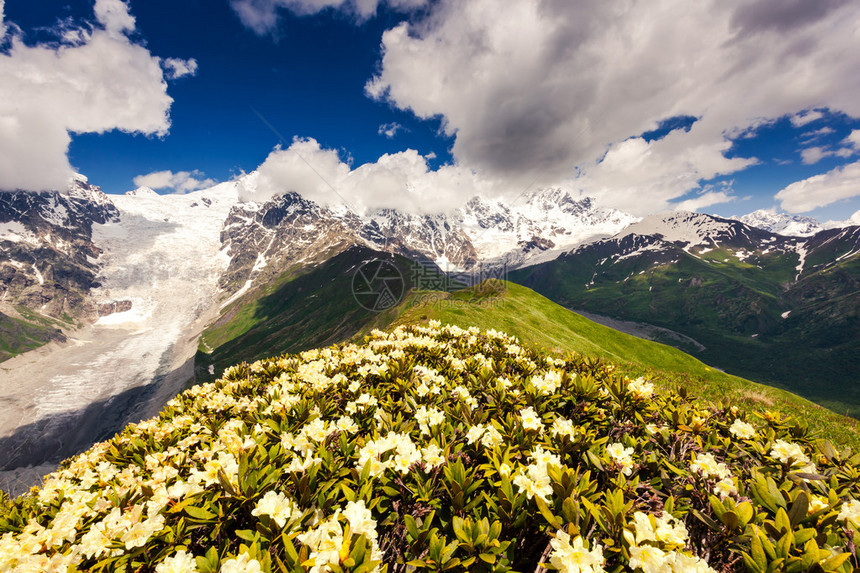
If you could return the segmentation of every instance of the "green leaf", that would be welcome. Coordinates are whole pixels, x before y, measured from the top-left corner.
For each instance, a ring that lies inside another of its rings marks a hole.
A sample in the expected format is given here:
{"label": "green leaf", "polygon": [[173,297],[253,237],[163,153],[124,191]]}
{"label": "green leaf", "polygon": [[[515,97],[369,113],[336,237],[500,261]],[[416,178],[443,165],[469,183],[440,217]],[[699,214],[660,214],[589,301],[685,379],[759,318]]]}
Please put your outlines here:
{"label": "green leaf", "polygon": [[806,517],[809,506],[809,499],[807,493],[801,490],[798,494],[788,513],[791,527],[795,527]]}
{"label": "green leaf", "polygon": [[754,535],[751,542],[751,556],[753,561],[756,565],[758,570],[763,572],[767,570],[767,557],[760,538],[759,535]]}
{"label": "green leaf", "polygon": [[413,539],[417,539],[419,535],[418,529],[415,520],[412,516],[408,514],[404,516],[404,522],[407,529],[407,532],[411,535]]}
{"label": "green leaf", "polygon": [[557,529],[561,529],[563,527],[562,525],[549,509],[545,502],[539,497],[536,495],[534,499],[541,514],[547,521],[550,525]]}
{"label": "green leaf", "polygon": [[743,529],[752,519],[754,515],[753,505],[746,501],[741,503],[736,506],[735,511],[738,517],[740,527]]}
{"label": "green leaf", "polygon": [[214,520],[217,516],[217,514],[212,513],[206,509],[194,506],[189,506],[185,508],[185,512],[191,517],[195,519],[205,521],[209,521]]}

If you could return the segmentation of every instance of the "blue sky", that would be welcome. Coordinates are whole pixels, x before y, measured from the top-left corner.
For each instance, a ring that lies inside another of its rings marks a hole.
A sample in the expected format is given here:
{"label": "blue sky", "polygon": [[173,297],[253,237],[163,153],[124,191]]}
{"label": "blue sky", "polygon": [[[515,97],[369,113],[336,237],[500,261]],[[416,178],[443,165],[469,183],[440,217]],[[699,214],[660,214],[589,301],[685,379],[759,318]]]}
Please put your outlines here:
{"label": "blue sky", "polygon": [[[18,128],[5,133],[0,121],[0,152],[10,158],[0,169],[0,187],[44,188],[71,165],[111,194],[131,190],[151,173],[175,175],[159,192],[185,191],[257,169],[271,174],[269,193],[302,187],[302,178],[274,146],[306,138],[296,151],[353,200],[366,205],[451,204],[473,191],[509,196],[546,185],[560,185],[638,214],[680,206],[726,216],[774,206],[826,219],[845,219],[860,208],[860,92],[860,45],[851,31],[860,21],[860,10],[847,1],[831,0],[810,13],[799,0],[734,1],[723,7],[692,7],[668,0],[622,12],[606,10],[612,2],[513,0],[501,11],[490,1],[360,0],[155,0],[41,1],[0,0],[0,78],[7,87],[0,89],[0,119],[11,116]],[[42,57],[52,52],[78,56],[61,65]],[[398,183],[420,194],[403,204]],[[36,113],[25,113],[32,100],[42,102]],[[168,60],[185,65],[180,73]]]}

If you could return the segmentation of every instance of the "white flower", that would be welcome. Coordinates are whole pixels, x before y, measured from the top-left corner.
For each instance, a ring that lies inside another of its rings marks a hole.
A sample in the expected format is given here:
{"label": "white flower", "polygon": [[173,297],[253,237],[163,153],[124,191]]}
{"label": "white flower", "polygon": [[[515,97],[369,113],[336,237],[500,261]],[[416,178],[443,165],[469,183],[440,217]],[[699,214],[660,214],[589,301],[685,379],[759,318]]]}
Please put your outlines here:
{"label": "white flower", "polygon": [[785,464],[799,465],[808,466],[811,462],[798,444],[781,440],[776,440],[770,452],[770,456]]}
{"label": "white flower", "polygon": [[557,371],[550,371],[541,376],[533,376],[529,381],[529,386],[536,394],[544,396],[549,395],[556,391],[560,387],[561,381],[562,373]]}
{"label": "white flower", "polygon": [[423,434],[430,434],[430,428],[441,424],[445,420],[445,416],[444,412],[434,407],[427,408],[426,406],[420,406],[415,413],[415,417]]}
{"label": "white flower", "polygon": [[847,525],[851,527],[856,531],[860,530],[860,501],[854,500],[849,500],[843,504],[837,517],[837,520],[841,521],[845,521]]}
{"label": "white flower", "polygon": [[731,477],[726,477],[717,482],[713,489],[713,493],[723,499],[729,496],[737,495],[737,489]]}
{"label": "white flower", "polygon": [[439,466],[446,462],[446,458],[443,456],[443,452],[439,446],[435,444],[431,444],[421,450],[421,455],[422,461],[428,469],[431,469]]}
{"label": "white flower", "polygon": [[178,551],[172,556],[166,558],[156,566],[155,573],[198,573],[198,569],[193,555],[189,554],[183,549]]}
{"label": "white flower", "polygon": [[634,541],[637,545],[649,541],[660,542],[672,546],[683,547],[686,543],[688,536],[688,531],[683,523],[667,513],[661,517],[638,511],[633,516],[635,535]]}
{"label": "white flower", "polygon": [[733,435],[740,439],[751,439],[757,434],[754,426],[739,419],[735,419],[729,430]]}
{"label": "white flower", "polygon": [[672,566],[675,554],[671,552],[668,553],[656,547],[646,545],[644,546],[634,546],[630,548],[630,553],[631,557],[629,563],[631,569],[641,568],[644,573],[672,573]]}
{"label": "white flower", "polygon": [[336,421],[335,426],[339,431],[344,432],[351,434],[356,432],[359,428],[355,422],[351,417],[347,416],[342,416]]}
{"label": "white flower", "polygon": [[653,383],[645,381],[644,378],[640,377],[630,382],[628,386],[629,392],[637,399],[645,400],[650,398],[653,394],[654,390]]}
{"label": "white flower", "polygon": [[551,433],[556,437],[560,439],[567,437],[573,439],[576,434],[574,423],[570,420],[561,418],[556,418],[551,427]]}
{"label": "white flower", "polygon": [[466,434],[466,438],[469,444],[473,444],[477,442],[482,436],[486,430],[486,427],[483,425],[478,425],[470,428]]}
{"label": "white flower", "polygon": [[377,539],[376,522],[373,518],[371,511],[367,508],[363,499],[358,502],[348,502],[346,507],[343,512],[343,516],[349,521],[350,527],[350,532],[355,535],[360,535],[365,534],[368,539],[373,540]]}
{"label": "white flower", "polygon": [[633,448],[628,447],[626,448],[620,443],[613,443],[606,448],[607,455],[609,455],[610,459],[620,466],[624,475],[628,476],[632,473],[633,465],[632,455],[634,452]]}
{"label": "white flower", "polygon": [[700,473],[704,478],[711,478],[724,479],[731,476],[731,472],[725,464],[717,461],[713,455],[709,453],[698,453],[690,466],[691,471]]}
{"label": "white flower", "polygon": [[504,442],[503,437],[499,431],[491,425],[487,427],[486,431],[481,439],[481,444],[486,448],[492,449],[493,448],[498,447]]}
{"label": "white flower", "polygon": [[220,573],[262,573],[261,565],[257,560],[252,558],[247,553],[244,553],[234,558],[226,560],[221,564]]}
{"label": "white flower", "polygon": [[552,549],[550,556],[550,562],[560,573],[601,573],[605,571],[603,567],[604,562],[603,549],[601,545],[595,543],[593,549],[589,551],[584,546],[582,537],[578,536],[571,542],[570,536],[565,531],[558,531],[555,536],[550,542]]}
{"label": "white flower", "polygon": [[533,431],[537,431],[538,433],[542,433],[544,427],[540,417],[537,414],[532,407],[527,407],[520,410],[519,415],[520,415],[522,427],[526,430]]}
{"label": "white flower", "polygon": [[251,515],[258,517],[264,515],[268,516],[277,523],[279,527],[283,528],[288,520],[300,518],[303,513],[295,503],[283,493],[277,493],[274,491],[269,491],[258,501]]}
{"label": "white flower", "polygon": [[688,556],[676,551],[673,556],[672,569],[673,573],[718,573],[708,565],[707,562],[697,557]]}
{"label": "white flower", "polygon": [[818,495],[812,495],[809,501],[808,509],[808,513],[814,513],[826,509],[830,506],[829,500],[825,497]]}

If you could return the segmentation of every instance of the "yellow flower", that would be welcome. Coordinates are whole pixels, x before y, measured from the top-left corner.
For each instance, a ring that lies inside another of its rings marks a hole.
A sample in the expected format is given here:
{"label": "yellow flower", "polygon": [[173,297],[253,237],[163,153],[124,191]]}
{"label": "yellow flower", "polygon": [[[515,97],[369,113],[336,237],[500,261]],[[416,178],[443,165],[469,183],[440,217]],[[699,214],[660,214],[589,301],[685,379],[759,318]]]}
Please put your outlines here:
{"label": "yellow flower", "polygon": [[627,447],[626,448],[620,443],[614,443],[606,447],[606,452],[612,461],[621,467],[622,473],[626,476],[632,475],[633,463],[632,455],[634,452],[633,448]]}
{"label": "yellow flower", "polygon": [[178,551],[172,556],[166,558],[156,566],[155,573],[199,573],[197,568],[194,556],[189,554],[184,549]]}
{"label": "yellow flower", "polygon": [[735,419],[729,430],[735,437],[742,439],[751,439],[757,434],[754,426],[739,419]]}
{"label": "yellow flower", "polygon": [[257,516],[266,515],[276,522],[279,527],[283,528],[289,519],[298,519],[303,513],[299,507],[289,498],[284,494],[273,491],[269,491],[258,501],[252,513],[253,516]]}
{"label": "yellow flower", "polygon": [[603,567],[604,562],[603,549],[601,545],[595,544],[592,550],[585,548],[582,537],[578,536],[571,542],[570,536],[564,531],[558,531],[555,536],[550,542],[552,549],[550,556],[550,562],[560,573],[601,573],[605,571]]}

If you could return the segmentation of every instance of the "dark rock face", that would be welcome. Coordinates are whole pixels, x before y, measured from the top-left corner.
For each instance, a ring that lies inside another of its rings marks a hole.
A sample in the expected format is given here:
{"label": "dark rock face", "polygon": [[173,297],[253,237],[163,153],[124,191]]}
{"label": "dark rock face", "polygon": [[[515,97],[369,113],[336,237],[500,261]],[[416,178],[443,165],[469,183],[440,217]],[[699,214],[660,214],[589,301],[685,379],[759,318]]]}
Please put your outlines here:
{"label": "dark rock face", "polygon": [[132,309],[132,301],[126,300],[114,301],[107,303],[99,304],[97,311],[100,317],[122,312],[128,311]]}
{"label": "dark rock face", "polygon": [[229,214],[221,234],[221,242],[227,248],[231,260],[227,272],[221,277],[220,286],[229,291],[239,289],[248,280],[267,275],[276,276],[295,264],[310,265],[325,260],[356,244],[403,255],[417,260],[434,262],[444,258],[457,266],[469,268],[477,262],[477,253],[465,233],[451,226],[444,215],[432,216],[407,215],[391,209],[380,209],[363,218],[348,210],[324,207],[290,192],[262,204],[248,203],[236,205]]}
{"label": "dark rock face", "polygon": [[[0,192],[0,295],[0,302],[13,308],[22,307],[67,324],[98,317],[98,309],[88,301],[88,292],[98,285],[97,277],[98,269],[97,260],[101,252],[92,239],[92,225],[119,220],[119,212],[99,188],[80,177],[67,192]],[[57,336],[52,328],[51,337],[55,340]]]}

